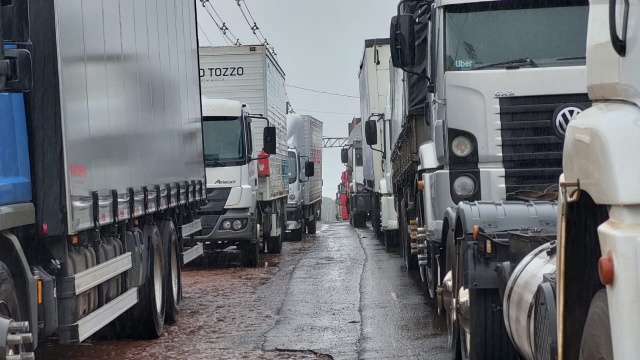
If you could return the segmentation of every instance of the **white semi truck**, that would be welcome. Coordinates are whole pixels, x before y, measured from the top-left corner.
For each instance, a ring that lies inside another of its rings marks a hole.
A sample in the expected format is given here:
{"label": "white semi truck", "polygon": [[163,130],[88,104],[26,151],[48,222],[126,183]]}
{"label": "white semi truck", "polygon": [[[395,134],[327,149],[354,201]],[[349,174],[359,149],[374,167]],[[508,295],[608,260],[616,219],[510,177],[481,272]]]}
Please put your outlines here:
{"label": "white semi truck", "polygon": [[[46,338],[55,338],[61,344],[79,344],[100,330],[110,335],[150,339],[160,337],[165,323],[176,322],[181,295],[181,265],[203,253],[201,248],[192,237],[201,227],[195,215],[204,198],[205,170],[203,160],[195,1],[165,0],[150,8],[144,0],[120,2],[88,2],[57,0],[16,0],[0,3],[0,62],[0,242],[0,359],[33,359],[33,349]],[[13,49],[7,50],[8,60],[2,53],[5,44]],[[29,91],[24,94],[9,94],[1,92]]]}
{"label": "white semi truck", "polygon": [[[568,121],[592,105],[586,91],[585,43],[589,9],[587,0],[541,1],[496,1],[439,0],[435,1],[402,1],[398,6],[399,15],[392,20],[391,46],[394,65],[404,70],[404,76],[394,78],[405,85],[392,84],[393,89],[404,88],[402,94],[393,96],[392,107],[403,109],[402,122],[392,156],[394,184],[400,218],[401,245],[408,268],[420,267],[429,292],[447,315],[448,341],[455,359],[549,359],[557,349],[555,306],[557,214],[558,180],[562,171],[562,149]],[[592,169],[584,162],[581,170]]]}
{"label": "white semi truck", "polygon": [[200,210],[203,231],[196,239],[203,242],[206,249],[220,249],[235,245],[241,252],[241,261],[246,266],[257,266],[260,251],[264,249],[272,253],[280,253],[286,228],[286,205],[288,193],[287,164],[287,140],[285,74],[265,46],[235,46],[231,47],[204,47],[200,49],[200,79],[203,98],[203,123],[205,158],[207,174],[207,205]]}
{"label": "white semi truck", "polygon": [[321,219],[322,195],[322,188],[323,184],[322,173],[323,123],[319,120],[307,115],[290,114],[287,118],[288,144],[288,172],[289,194],[287,206],[287,231],[293,240],[300,241],[306,227],[307,234],[315,234],[317,221]]}
{"label": "white semi truck", "polygon": [[375,120],[375,122],[367,121],[362,129],[368,145],[363,146],[363,171],[365,191],[371,193],[371,220],[372,226],[378,237],[384,239],[387,249],[394,245],[398,227],[397,216],[391,180],[391,157],[392,145],[390,140],[391,128],[391,114],[387,112],[388,108],[390,56],[389,39],[366,39],[359,73],[361,113],[362,119]]}
{"label": "white semi truck", "polygon": [[637,69],[640,59],[640,1],[592,0],[590,6],[587,45],[587,66],[588,92],[594,105],[571,121],[566,132],[561,189],[558,241],[557,312],[558,327],[557,360],[579,359],[636,359],[640,351],[640,302],[640,284],[638,280],[640,225],[640,191],[637,180],[640,175],[636,157],[640,149],[636,140],[640,133],[640,74]]}

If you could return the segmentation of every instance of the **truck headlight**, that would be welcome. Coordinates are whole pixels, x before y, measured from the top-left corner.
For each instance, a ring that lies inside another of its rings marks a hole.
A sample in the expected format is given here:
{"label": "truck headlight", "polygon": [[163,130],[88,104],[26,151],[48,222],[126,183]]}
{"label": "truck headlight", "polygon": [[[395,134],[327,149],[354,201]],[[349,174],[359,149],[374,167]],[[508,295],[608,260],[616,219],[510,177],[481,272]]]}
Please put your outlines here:
{"label": "truck headlight", "polygon": [[455,180],[453,184],[453,189],[456,194],[457,195],[462,198],[467,198],[472,196],[476,191],[476,184],[475,180],[471,177],[467,175],[462,175]]}
{"label": "truck headlight", "polygon": [[241,229],[242,228],[242,224],[241,220],[234,220],[232,224],[233,228],[233,230],[237,231]]}
{"label": "truck headlight", "polygon": [[230,230],[232,226],[231,222],[229,220],[225,220],[222,224],[223,229],[226,230]]}
{"label": "truck headlight", "polygon": [[466,157],[471,154],[473,150],[473,146],[470,140],[466,137],[462,136],[457,136],[452,142],[452,150],[455,155],[459,157]]}

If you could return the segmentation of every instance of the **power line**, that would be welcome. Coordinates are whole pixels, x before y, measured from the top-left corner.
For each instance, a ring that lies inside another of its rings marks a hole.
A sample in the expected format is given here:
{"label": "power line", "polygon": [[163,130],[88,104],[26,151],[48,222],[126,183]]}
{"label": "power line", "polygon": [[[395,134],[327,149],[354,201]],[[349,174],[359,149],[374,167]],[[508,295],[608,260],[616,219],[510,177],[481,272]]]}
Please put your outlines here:
{"label": "power line", "polygon": [[201,31],[207,40],[208,40],[209,44],[213,46],[213,44],[207,35],[203,28],[202,28],[200,23],[198,23],[198,27]]}
{"label": "power line", "polygon": [[302,90],[307,91],[325,94],[328,95],[343,97],[360,99],[360,97],[358,96],[348,95],[324,91],[311,89],[287,84],[286,86],[289,87]]}
{"label": "power line", "polygon": [[[243,16],[247,24],[254,35],[259,42],[270,50],[273,56],[277,56],[277,54],[274,47],[270,45],[254,18],[245,0],[235,0],[239,9]],[[246,8],[246,13],[241,4],[241,3],[244,3],[244,7]],[[247,15],[248,12],[249,18]],[[248,19],[251,18],[251,20]]]}
{"label": "power line", "polygon": [[[203,6],[211,18],[222,35],[225,42],[229,45],[237,45],[235,46],[241,45],[240,39],[236,37],[223,20],[222,18],[213,7],[209,1],[210,0],[200,0]],[[219,21],[214,17],[213,13],[215,13],[219,20]],[[209,7],[205,6],[209,3]],[[219,24],[222,23],[222,25]]]}

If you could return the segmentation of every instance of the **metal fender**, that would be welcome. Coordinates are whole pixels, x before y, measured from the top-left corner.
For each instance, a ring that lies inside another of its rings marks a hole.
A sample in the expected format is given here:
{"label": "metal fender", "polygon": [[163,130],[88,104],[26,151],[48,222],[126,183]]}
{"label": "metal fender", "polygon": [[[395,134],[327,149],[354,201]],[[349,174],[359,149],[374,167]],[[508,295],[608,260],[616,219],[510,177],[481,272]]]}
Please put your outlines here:
{"label": "metal fender", "polygon": [[523,227],[545,230],[552,233],[556,233],[557,215],[557,202],[527,202],[525,203],[517,201],[507,202],[462,202],[458,205],[456,214],[461,220],[464,232],[468,234],[473,232],[473,226],[477,225],[487,233],[504,232],[514,230],[518,230]]}
{"label": "metal fender", "polygon": [[640,167],[634,165],[640,152],[640,142],[635,140],[640,134],[640,108],[631,104],[621,103],[595,103],[593,107],[578,116],[569,125],[564,146],[563,167],[566,182],[579,182],[580,189],[590,194],[596,204],[619,205],[627,205],[640,204],[640,171]]}

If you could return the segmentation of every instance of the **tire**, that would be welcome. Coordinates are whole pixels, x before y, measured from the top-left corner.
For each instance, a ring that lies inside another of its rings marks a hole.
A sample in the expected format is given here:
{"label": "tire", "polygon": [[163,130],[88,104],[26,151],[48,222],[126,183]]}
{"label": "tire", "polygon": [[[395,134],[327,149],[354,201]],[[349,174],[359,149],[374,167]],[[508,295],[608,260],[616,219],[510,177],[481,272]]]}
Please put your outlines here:
{"label": "tire", "polygon": [[318,219],[314,217],[314,220],[311,221],[307,223],[307,233],[312,235],[316,234],[317,220]]}
{"label": "tire", "polygon": [[267,250],[269,253],[280,254],[282,249],[282,245],[283,239],[285,235],[285,231],[284,216],[280,216],[280,229],[281,230],[280,235],[274,237],[270,237],[267,241]]}
{"label": "tire", "polygon": [[[17,321],[23,320],[21,314],[18,299],[17,289],[16,288],[9,269],[4,262],[0,262],[0,317]],[[13,350],[13,355],[18,355],[24,351],[23,345],[17,346],[11,348],[7,346],[6,350]]]}
{"label": "tire", "polygon": [[178,235],[172,220],[162,222],[160,229],[162,237],[166,272],[165,281],[165,301],[166,305],[165,314],[165,324],[174,324],[177,320],[179,316],[179,309],[181,289],[181,269],[180,265]]}
{"label": "tire", "polygon": [[302,227],[298,229],[293,229],[291,230],[290,239],[293,241],[301,241],[303,237],[303,231]]}
{"label": "tire", "polygon": [[[461,359],[466,360],[499,359],[517,359],[517,353],[510,340],[505,328],[502,307],[502,303],[497,289],[469,289],[470,305],[469,313],[470,315],[470,338],[462,326],[460,326],[460,347]],[[470,349],[466,346],[470,344]]]}
{"label": "tire", "polygon": [[159,229],[154,225],[147,225],[144,230],[145,244],[148,251],[148,257],[145,281],[143,285],[139,287],[139,303],[131,309],[132,313],[137,317],[137,331],[135,330],[134,337],[141,339],[156,339],[162,335],[165,319],[166,305],[165,301],[166,297],[164,293],[165,276],[164,269],[165,269],[163,245]]}
{"label": "tire", "polygon": [[580,360],[614,360],[613,353],[611,331],[608,302],[605,288],[598,291],[592,300],[587,317],[582,336],[580,351]]}
{"label": "tire", "polygon": [[393,231],[384,231],[384,242],[386,251],[390,253],[393,252],[394,248],[396,245],[395,232]]}
{"label": "tire", "polygon": [[438,269],[436,260],[435,255],[435,246],[432,242],[428,242],[427,254],[428,256],[428,265],[426,269],[426,284],[428,292],[431,298],[435,299],[436,294],[436,290],[438,282]]}
{"label": "tire", "polygon": [[257,267],[259,260],[259,254],[260,250],[257,242],[251,242],[247,241],[240,245],[241,257],[241,263],[243,267]]}
{"label": "tire", "polygon": [[354,227],[357,228],[365,228],[366,226],[366,214],[356,214],[354,217]]}

